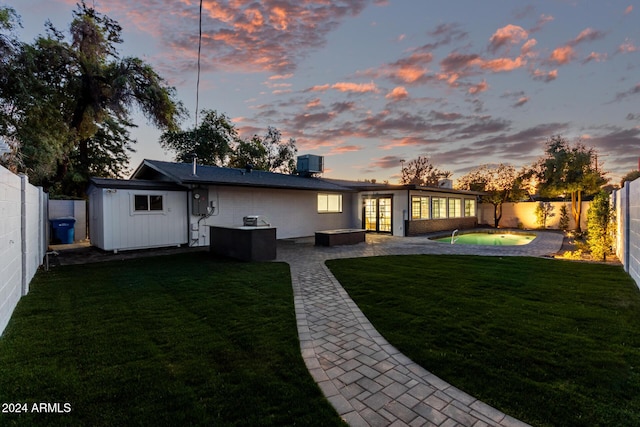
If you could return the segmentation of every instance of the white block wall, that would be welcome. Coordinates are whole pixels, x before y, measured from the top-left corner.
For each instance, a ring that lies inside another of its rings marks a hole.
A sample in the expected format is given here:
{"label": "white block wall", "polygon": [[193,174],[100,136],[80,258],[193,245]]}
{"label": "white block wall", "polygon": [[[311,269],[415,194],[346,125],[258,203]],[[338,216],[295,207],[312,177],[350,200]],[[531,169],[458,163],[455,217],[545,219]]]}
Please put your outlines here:
{"label": "white block wall", "polygon": [[21,228],[21,178],[0,166],[0,288],[0,333],[4,331],[14,309],[22,295],[22,251]]}
{"label": "white block wall", "polygon": [[46,197],[41,188],[30,185],[26,176],[17,176],[0,166],[0,334],[3,332],[20,298],[28,292],[30,282],[43,260],[46,249],[45,229],[46,217]]}
{"label": "white block wall", "polygon": [[615,192],[614,197],[618,228],[616,246],[617,255],[623,264],[625,269],[640,288],[640,179],[637,179],[631,182],[626,182],[623,188]]}
{"label": "white block wall", "polygon": [[640,178],[628,184],[630,185],[629,198],[629,218],[628,227],[629,243],[628,272],[638,285],[640,288]]}

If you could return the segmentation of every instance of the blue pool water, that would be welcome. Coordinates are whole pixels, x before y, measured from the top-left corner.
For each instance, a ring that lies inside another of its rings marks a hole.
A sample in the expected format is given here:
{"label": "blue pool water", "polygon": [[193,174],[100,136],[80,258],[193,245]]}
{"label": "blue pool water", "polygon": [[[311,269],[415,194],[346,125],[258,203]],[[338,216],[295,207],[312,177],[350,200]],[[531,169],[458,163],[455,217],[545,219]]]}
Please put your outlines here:
{"label": "blue pool water", "polygon": [[[534,240],[536,236],[532,234],[493,233],[479,232],[470,232],[472,233],[458,234],[454,237],[454,244],[462,244],[485,245],[495,246],[502,245],[506,246],[513,245],[525,245]],[[451,236],[434,238],[435,241],[446,243],[451,243]]]}

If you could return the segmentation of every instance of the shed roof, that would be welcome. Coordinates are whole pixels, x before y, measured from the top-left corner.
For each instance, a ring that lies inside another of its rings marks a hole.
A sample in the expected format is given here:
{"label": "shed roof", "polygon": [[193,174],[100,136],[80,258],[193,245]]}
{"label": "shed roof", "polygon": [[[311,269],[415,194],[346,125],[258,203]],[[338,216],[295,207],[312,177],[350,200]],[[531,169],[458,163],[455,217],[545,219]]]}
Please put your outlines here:
{"label": "shed roof", "polygon": [[343,192],[351,192],[355,189],[318,178],[277,173],[264,171],[201,165],[196,165],[196,175],[193,174],[193,165],[189,163],[179,163],[150,160],[144,160],[132,175],[132,179],[159,180],[168,181],[185,185],[192,184],[221,185],[291,189]]}

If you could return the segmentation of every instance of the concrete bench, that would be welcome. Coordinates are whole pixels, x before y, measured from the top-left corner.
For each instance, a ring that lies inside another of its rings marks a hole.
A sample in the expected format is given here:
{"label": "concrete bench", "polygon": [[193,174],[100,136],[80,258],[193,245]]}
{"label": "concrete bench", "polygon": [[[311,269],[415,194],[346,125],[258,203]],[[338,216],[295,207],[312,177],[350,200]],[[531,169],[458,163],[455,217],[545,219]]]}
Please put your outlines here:
{"label": "concrete bench", "polygon": [[315,232],[315,246],[321,246],[350,245],[365,242],[365,229],[337,229],[335,230],[327,230]]}

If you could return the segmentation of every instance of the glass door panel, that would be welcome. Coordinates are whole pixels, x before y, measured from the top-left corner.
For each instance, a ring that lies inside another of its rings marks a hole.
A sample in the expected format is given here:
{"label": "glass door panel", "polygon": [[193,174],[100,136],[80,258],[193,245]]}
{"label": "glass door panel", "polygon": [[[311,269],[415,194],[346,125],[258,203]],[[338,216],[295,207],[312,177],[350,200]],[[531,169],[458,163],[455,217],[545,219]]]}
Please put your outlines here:
{"label": "glass door panel", "polygon": [[383,232],[392,232],[391,228],[392,210],[391,208],[392,204],[392,198],[379,198],[378,201],[379,212],[378,219],[378,231]]}
{"label": "glass door panel", "polygon": [[365,223],[365,230],[370,231],[376,231],[377,219],[377,199],[365,199],[364,215]]}

